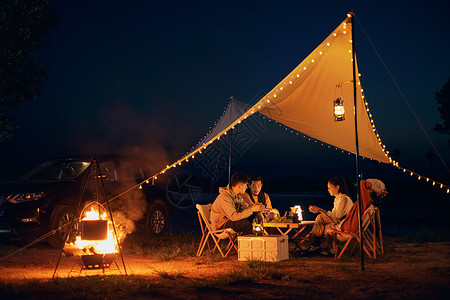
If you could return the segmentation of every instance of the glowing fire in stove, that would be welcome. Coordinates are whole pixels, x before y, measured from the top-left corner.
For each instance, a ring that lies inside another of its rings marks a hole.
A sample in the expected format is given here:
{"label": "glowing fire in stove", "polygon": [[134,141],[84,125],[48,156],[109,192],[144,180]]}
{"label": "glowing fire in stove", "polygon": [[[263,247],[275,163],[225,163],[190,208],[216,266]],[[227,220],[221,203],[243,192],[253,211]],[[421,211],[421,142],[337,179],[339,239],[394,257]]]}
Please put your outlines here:
{"label": "glowing fire in stove", "polygon": [[81,221],[96,220],[107,220],[107,238],[104,240],[86,240],[79,236],[76,237],[75,245],[76,247],[85,251],[87,250],[93,254],[103,254],[114,253],[118,252],[118,247],[116,237],[115,239],[112,223],[107,217],[106,212],[101,213],[96,209],[93,206],[90,211],[87,211]]}

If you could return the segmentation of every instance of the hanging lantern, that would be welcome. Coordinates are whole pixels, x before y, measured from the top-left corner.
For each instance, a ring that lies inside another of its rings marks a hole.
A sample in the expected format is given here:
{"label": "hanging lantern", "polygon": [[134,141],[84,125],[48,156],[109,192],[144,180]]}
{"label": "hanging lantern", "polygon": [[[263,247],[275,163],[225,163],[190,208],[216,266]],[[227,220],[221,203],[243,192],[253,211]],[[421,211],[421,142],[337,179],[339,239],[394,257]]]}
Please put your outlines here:
{"label": "hanging lantern", "polygon": [[345,120],[345,111],[343,103],[343,101],[341,98],[337,98],[334,102],[334,117],[336,122]]}

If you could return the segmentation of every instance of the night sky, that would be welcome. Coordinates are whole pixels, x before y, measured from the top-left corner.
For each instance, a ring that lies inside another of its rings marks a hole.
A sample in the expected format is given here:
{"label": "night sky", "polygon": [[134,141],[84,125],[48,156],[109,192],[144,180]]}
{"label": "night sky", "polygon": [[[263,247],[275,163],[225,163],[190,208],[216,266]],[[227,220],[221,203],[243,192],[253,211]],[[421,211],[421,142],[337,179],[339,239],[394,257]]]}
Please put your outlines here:
{"label": "night sky", "polygon": [[[0,144],[1,178],[15,177],[42,161],[75,153],[139,153],[145,157],[171,163],[194,146],[203,137],[225,109],[231,96],[243,102],[254,103],[280,81],[293,69],[345,19],[348,12],[353,11],[357,18],[355,43],[362,85],[382,140],[391,152],[397,148],[400,152],[400,166],[428,175],[431,169],[424,155],[432,148],[362,31],[361,24],[444,158],[449,161],[448,137],[434,132],[434,124],[441,121],[434,96],[450,77],[450,22],[448,16],[450,5],[448,1],[378,1],[374,4],[351,1],[110,1],[56,1],[59,21],[49,41],[49,47],[41,53],[42,60],[50,65],[50,73],[41,97],[16,110],[19,126],[12,138]],[[322,172],[334,176],[354,168],[354,158],[298,137],[271,123],[265,122],[267,127],[251,148],[242,153],[234,168],[239,169],[241,163],[258,165],[257,171],[264,173],[263,167],[278,166],[277,173],[305,175]],[[439,178],[443,173],[442,163],[435,157],[435,173]]]}

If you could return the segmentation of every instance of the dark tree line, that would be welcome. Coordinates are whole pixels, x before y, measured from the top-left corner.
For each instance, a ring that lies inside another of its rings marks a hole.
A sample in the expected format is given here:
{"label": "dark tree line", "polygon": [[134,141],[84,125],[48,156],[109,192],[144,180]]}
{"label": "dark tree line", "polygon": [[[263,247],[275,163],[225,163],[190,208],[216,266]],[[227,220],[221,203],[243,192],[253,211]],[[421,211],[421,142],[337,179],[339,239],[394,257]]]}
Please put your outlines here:
{"label": "dark tree line", "polygon": [[20,106],[26,101],[32,100],[39,96],[41,92],[48,73],[48,66],[38,60],[37,55],[40,50],[46,46],[45,40],[49,33],[56,23],[56,14],[49,0],[0,0],[0,7],[0,127],[0,141],[10,137],[16,125],[15,109]]}

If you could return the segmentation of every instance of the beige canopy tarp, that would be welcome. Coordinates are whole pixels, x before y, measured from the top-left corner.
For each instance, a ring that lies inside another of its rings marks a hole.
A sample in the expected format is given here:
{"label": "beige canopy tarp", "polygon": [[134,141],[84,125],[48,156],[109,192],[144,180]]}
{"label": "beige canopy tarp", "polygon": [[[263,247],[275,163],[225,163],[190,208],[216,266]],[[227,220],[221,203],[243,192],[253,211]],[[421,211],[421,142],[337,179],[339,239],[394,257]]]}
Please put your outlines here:
{"label": "beige canopy tarp", "polygon": [[[205,149],[210,144],[254,114],[258,112],[276,121],[315,139],[352,153],[356,152],[354,112],[352,46],[351,27],[350,18],[347,18],[302,62],[274,88],[254,105],[249,108],[232,109],[239,114],[224,113],[227,117],[223,120],[191,151],[178,161],[166,168],[168,169],[177,165]],[[364,98],[359,76],[357,76],[357,105],[359,154],[364,157],[387,163],[391,161],[377,133],[366,102]],[[345,121],[334,122],[333,110],[334,101],[338,97],[344,101],[345,113]],[[358,75],[357,64],[355,64]]]}
{"label": "beige canopy tarp", "polygon": [[[267,99],[271,105],[266,105],[258,111],[264,115],[304,134],[321,141],[352,153],[356,152],[355,141],[355,135],[352,56],[351,25],[347,19],[312,52],[312,53],[257,104],[256,108],[267,103]],[[389,159],[386,154],[374,126],[364,100],[361,85],[357,81],[357,106],[359,150],[360,155],[380,162],[389,163]],[[344,99],[345,115],[345,121],[335,122],[333,116],[333,101],[337,98]]]}

